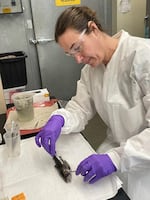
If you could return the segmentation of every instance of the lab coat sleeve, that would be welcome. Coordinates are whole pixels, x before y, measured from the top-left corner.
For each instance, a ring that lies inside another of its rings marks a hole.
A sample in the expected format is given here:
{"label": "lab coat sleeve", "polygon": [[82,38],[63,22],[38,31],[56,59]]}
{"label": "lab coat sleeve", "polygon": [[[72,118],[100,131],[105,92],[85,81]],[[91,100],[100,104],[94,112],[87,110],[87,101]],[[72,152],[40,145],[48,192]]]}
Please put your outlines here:
{"label": "lab coat sleeve", "polygon": [[139,134],[128,139],[126,143],[123,145],[117,148],[116,148],[112,151],[108,151],[108,154],[113,161],[117,169],[123,172],[133,170],[140,170],[144,168],[149,168],[150,166],[150,128],[148,128],[144,130]]}
{"label": "lab coat sleeve", "polygon": [[133,170],[140,170],[144,168],[149,168],[150,166],[150,94],[149,94],[145,96],[143,100],[145,102],[143,103],[147,105],[147,112],[145,117],[148,125],[148,127],[138,134],[130,138],[124,143],[121,144],[120,147],[112,149],[113,150],[108,151],[108,154],[111,158],[117,169],[122,171],[123,172]]}
{"label": "lab coat sleeve", "polygon": [[145,110],[145,119],[147,126],[147,128],[146,128],[136,135],[128,139],[125,143],[121,144],[121,146],[113,149],[108,152],[109,155],[113,161],[117,168],[123,172],[125,171],[136,170],[141,170],[144,168],[149,168],[150,166],[150,57],[148,52],[150,52],[150,48],[146,45],[144,49],[145,50],[141,49],[135,57],[134,65],[135,67],[135,77],[141,89],[143,96],[143,103]]}
{"label": "lab coat sleeve", "polygon": [[[134,170],[139,170],[143,168],[149,168],[150,166],[150,94],[146,94],[148,95],[144,96],[143,101],[144,104],[146,109],[146,114],[145,118],[147,122],[147,128],[138,134],[128,139],[124,147],[123,153],[120,164],[121,171],[126,171],[131,169]],[[149,86],[149,91],[150,89],[150,85]],[[149,82],[150,83],[150,79]]]}
{"label": "lab coat sleeve", "polygon": [[66,109],[62,108],[57,110],[52,113],[52,115],[59,114],[63,116],[65,120],[65,123],[63,128],[62,129],[62,134],[67,134],[73,132],[79,132],[83,130],[84,130],[85,126],[88,122],[94,115],[96,112],[95,106],[90,93],[89,84],[90,79],[89,76],[89,66],[85,66],[82,70],[81,73],[81,77],[79,81],[77,83],[77,89],[76,94],[67,104],[65,108]]}

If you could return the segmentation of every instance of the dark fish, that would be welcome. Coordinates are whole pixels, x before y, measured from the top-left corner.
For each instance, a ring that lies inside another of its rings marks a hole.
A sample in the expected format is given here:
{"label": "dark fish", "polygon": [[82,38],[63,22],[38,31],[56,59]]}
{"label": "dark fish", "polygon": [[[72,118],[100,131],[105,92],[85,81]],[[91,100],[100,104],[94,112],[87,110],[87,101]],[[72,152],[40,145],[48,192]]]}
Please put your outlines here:
{"label": "dark fish", "polygon": [[64,180],[64,181],[68,183],[69,182],[71,182],[72,177],[71,170],[70,166],[66,160],[63,160],[61,156],[54,156],[53,158],[55,162],[55,166],[60,174]]}

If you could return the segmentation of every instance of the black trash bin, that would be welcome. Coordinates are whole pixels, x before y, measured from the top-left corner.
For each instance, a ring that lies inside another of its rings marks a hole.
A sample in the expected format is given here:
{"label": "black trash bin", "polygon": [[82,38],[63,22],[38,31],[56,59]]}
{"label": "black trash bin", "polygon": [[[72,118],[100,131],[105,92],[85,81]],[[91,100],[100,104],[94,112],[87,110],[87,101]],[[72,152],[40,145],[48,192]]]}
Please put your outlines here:
{"label": "black trash bin", "polygon": [[25,59],[27,56],[24,52],[20,51],[16,51],[18,52],[14,52],[4,53],[0,54],[0,71],[3,87],[5,89],[17,87],[26,85],[27,83],[26,65]]}

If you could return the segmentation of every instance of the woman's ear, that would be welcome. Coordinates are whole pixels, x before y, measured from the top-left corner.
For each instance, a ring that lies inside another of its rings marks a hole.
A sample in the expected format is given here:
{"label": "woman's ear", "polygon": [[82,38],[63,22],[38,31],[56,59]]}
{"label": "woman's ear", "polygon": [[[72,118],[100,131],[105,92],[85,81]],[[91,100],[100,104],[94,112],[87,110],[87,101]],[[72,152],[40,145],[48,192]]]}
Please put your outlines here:
{"label": "woman's ear", "polygon": [[98,28],[96,24],[94,24],[96,23],[92,21],[88,21],[88,30],[89,34],[90,32],[98,30]]}

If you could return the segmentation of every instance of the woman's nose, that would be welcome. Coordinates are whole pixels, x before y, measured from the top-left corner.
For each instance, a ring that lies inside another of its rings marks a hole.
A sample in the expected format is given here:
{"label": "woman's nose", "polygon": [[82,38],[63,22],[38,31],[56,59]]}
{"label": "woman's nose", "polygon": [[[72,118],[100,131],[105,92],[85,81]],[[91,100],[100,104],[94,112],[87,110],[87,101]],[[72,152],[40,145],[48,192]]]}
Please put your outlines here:
{"label": "woman's nose", "polygon": [[83,56],[79,53],[80,54],[75,54],[74,57],[77,63],[79,64],[83,62]]}

